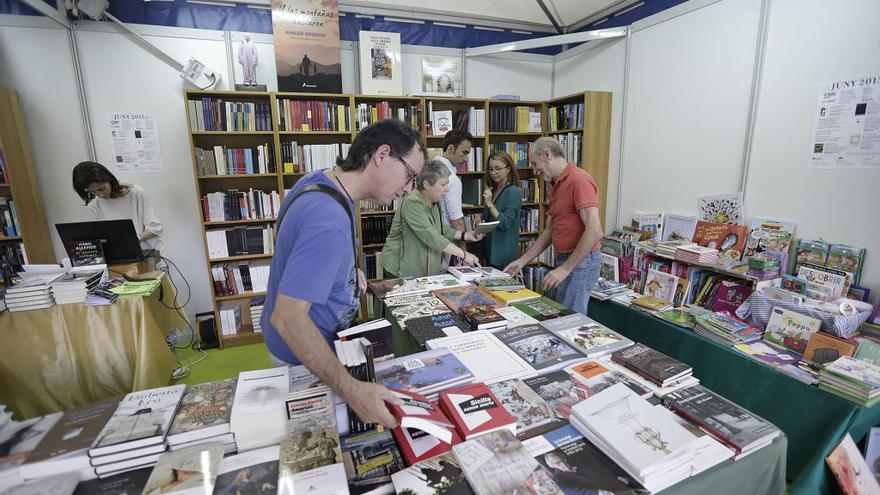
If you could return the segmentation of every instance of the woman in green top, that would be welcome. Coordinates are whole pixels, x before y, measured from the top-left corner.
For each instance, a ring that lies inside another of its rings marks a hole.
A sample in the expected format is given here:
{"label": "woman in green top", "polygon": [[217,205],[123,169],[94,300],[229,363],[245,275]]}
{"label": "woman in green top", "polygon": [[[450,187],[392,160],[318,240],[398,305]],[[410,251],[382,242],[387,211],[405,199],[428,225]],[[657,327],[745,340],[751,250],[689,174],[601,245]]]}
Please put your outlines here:
{"label": "woman in green top", "polygon": [[404,197],[394,215],[391,228],[380,256],[380,261],[383,269],[394,277],[418,277],[445,273],[447,265],[444,261],[444,253],[462,258],[467,265],[474,266],[479,264],[477,257],[454,244],[456,240],[475,241],[482,239],[482,235],[454,230],[448,225],[443,224],[438,203],[448,191],[450,171],[441,161],[435,160],[424,165],[421,172],[416,178],[416,190]]}
{"label": "woman in green top", "polygon": [[518,180],[513,160],[505,151],[494,151],[489,156],[485,180],[485,184],[490,184],[491,188],[486,188],[483,195],[485,206],[483,214],[484,221],[499,221],[496,229],[488,234],[488,259],[491,266],[502,269],[520,256],[519,241],[522,196],[521,189],[516,185]]}

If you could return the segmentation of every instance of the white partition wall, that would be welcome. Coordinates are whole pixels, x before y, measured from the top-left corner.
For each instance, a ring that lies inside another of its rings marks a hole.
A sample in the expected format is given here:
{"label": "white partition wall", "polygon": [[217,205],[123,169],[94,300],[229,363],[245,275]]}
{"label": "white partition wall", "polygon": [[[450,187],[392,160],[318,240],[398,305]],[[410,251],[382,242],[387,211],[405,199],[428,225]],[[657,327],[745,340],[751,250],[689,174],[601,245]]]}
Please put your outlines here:
{"label": "white partition wall", "polygon": [[486,98],[501,94],[509,94],[518,95],[524,100],[545,100],[551,97],[551,82],[553,67],[552,58],[548,56],[525,54],[512,54],[508,56],[475,57],[467,59],[466,76],[466,97],[473,98]]}
{"label": "white partition wall", "polygon": [[871,287],[874,301],[880,288],[880,233],[877,216],[880,211],[880,170],[821,170],[808,168],[812,145],[812,133],[820,90],[825,82],[852,77],[880,76],[880,39],[876,22],[880,17],[880,3],[875,0],[849,0],[838,2],[815,0],[774,0],[770,20],[767,46],[746,195],[746,213],[792,220],[797,223],[797,237],[849,243],[869,249],[861,285]]}

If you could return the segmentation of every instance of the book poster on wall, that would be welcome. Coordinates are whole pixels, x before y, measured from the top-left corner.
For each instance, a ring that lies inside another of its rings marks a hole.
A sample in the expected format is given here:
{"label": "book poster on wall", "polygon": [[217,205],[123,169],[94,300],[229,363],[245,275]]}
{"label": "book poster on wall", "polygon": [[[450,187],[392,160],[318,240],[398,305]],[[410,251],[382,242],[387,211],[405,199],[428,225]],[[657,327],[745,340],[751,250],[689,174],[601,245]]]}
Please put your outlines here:
{"label": "book poster on wall", "polygon": [[422,56],[422,91],[428,93],[436,93],[451,96],[460,97],[462,88],[461,79],[461,59],[456,57],[432,56]]}
{"label": "book poster on wall", "polygon": [[157,172],[161,170],[161,149],[158,129],[154,114],[145,112],[120,112],[110,114],[108,120],[109,129],[113,155],[113,160],[119,171],[140,171]]}
{"label": "book poster on wall", "polygon": [[400,33],[369,31],[359,31],[359,38],[361,94],[401,96],[403,91],[402,84]]}
{"label": "book poster on wall", "polygon": [[816,109],[810,167],[828,169],[867,169],[880,170],[880,74],[830,82],[822,87]]}
{"label": "book poster on wall", "polygon": [[341,93],[342,89],[339,30],[338,0],[272,0],[272,19],[278,86],[278,91],[321,93]]}

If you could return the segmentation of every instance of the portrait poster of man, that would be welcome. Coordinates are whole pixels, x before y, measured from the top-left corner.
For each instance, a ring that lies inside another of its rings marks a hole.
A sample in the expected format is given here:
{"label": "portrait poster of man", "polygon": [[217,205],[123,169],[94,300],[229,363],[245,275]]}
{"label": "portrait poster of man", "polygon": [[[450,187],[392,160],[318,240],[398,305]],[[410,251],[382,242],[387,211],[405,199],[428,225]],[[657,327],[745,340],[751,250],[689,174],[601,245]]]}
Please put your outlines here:
{"label": "portrait poster of man", "polygon": [[272,18],[278,85],[278,91],[325,93],[341,93],[342,88],[339,31],[338,0],[272,0]]}

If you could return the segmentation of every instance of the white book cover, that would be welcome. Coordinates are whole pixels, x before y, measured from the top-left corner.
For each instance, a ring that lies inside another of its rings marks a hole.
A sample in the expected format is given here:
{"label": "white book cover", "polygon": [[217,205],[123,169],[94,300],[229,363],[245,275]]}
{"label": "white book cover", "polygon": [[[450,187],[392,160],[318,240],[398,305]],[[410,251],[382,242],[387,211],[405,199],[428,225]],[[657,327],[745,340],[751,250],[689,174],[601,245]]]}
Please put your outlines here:
{"label": "white book cover", "polygon": [[436,111],[432,113],[433,136],[445,136],[445,134],[453,129],[452,114],[452,110],[448,110],[444,111]]}
{"label": "white book cover", "polygon": [[92,450],[154,437],[164,440],[179,403],[184,393],[186,385],[176,385],[129,393],[122,399],[113,415],[108,421],[97,438]]}
{"label": "white book cover", "polygon": [[600,277],[606,280],[614,282],[620,282],[618,257],[613,256],[605,253],[601,253]]}
{"label": "white book cover", "polygon": [[643,240],[650,240],[659,241],[661,237],[663,228],[664,216],[662,212],[648,212],[637,210],[633,212],[631,226],[632,227],[640,231],[645,231],[650,233],[650,236]]}
{"label": "white book cover", "polygon": [[684,240],[691,241],[695,231],[698,217],[694,216],[674,214],[667,214],[664,223],[661,241],[676,240]]}
{"label": "white book cover", "polygon": [[742,224],[744,220],[743,215],[742,192],[721,194],[698,197],[698,206],[700,214],[700,220],[721,224]]}
{"label": "white book cover", "polygon": [[528,315],[517,308],[512,306],[501,307],[495,308],[496,313],[503,317],[508,322],[507,327],[512,328],[520,326],[540,323],[535,319]]}
{"label": "white book cover", "polygon": [[359,31],[361,93],[367,95],[379,95],[402,96],[402,75],[400,34],[391,32],[367,31]]}
{"label": "white book cover", "polygon": [[464,422],[468,430],[473,430],[490,421],[492,417],[488,412],[481,410],[470,412],[465,412],[460,405],[476,398],[476,396],[465,394],[453,394],[451,393],[447,395],[450,402],[451,402],[457,414]]}
{"label": "white book cover", "polygon": [[654,407],[638,396],[623,384],[616,384],[573,406],[573,414],[597,436],[609,445],[642,475],[649,473],[653,468],[693,447],[695,436],[675,422],[670,411],[665,411]]}
{"label": "white book cover", "polygon": [[222,494],[228,493],[233,495],[247,483],[256,488],[266,491],[273,492],[278,480],[279,445],[275,445],[223,458],[218,469],[218,474],[215,484],[215,493]]}
{"label": "white book cover", "polygon": [[280,442],[278,487],[277,494],[282,495],[297,495],[307,493],[311,495],[349,495],[348,486],[338,436],[334,427],[330,430],[320,430],[313,432],[304,432],[293,437],[284,439]]}
{"label": "white book cover", "polygon": [[268,369],[243,372],[239,374],[230,421],[230,429],[236,436],[237,444],[242,451],[278,443],[287,433],[287,418],[285,412],[285,401],[289,388],[288,366]]}
{"label": "white book cover", "polygon": [[141,495],[177,494],[182,495],[210,495],[213,491],[214,483],[216,479],[220,462],[223,457],[224,447],[223,443],[211,443],[190,447],[161,455],[151,473]]}
{"label": "white book cover", "polygon": [[649,269],[645,282],[643,295],[655,297],[669,302],[673,302],[678,279],[679,278],[674,275],[653,269]]}
{"label": "white book cover", "polygon": [[540,323],[543,327],[564,339],[587,357],[592,358],[608,354],[622,348],[627,347],[633,343],[631,340],[579,313],[545,321]]}
{"label": "white book cover", "polygon": [[446,348],[468,368],[473,373],[475,382],[492,383],[507,379],[525,377],[535,373],[534,369],[515,353],[497,339],[495,335],[489,332],[482,331],[467,333],[431,340],[426,343],[427,349],[435,349]]}

